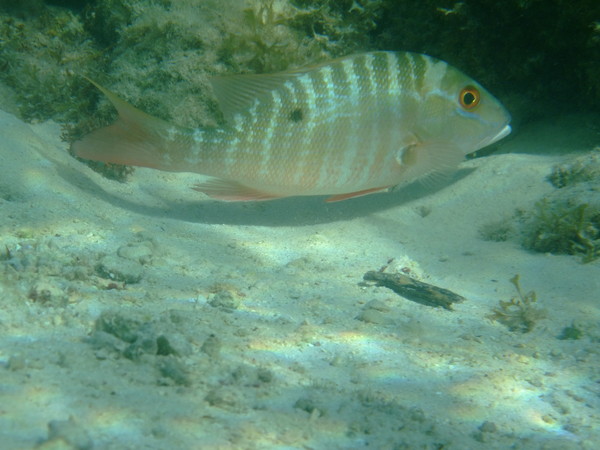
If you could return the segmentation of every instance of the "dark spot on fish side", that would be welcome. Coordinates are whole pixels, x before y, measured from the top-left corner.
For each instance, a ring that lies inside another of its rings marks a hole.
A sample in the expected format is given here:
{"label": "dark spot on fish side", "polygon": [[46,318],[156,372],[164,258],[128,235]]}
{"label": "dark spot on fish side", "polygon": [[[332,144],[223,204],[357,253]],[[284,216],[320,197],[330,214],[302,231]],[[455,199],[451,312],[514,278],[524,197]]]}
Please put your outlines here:
{"label": "dark spot on fish side", "polygon": [[294,122],[299,122],[303,120],[303,113],[302,109],[298,108],[291,112],[288,119]]}

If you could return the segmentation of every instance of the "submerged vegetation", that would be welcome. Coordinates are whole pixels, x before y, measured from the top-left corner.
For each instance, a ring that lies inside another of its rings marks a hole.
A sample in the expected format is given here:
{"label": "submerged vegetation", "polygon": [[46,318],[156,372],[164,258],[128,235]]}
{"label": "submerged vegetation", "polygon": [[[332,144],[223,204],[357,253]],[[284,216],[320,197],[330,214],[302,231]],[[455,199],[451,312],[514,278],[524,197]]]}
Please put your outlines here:
{"label": "submerged vegetation", "polygon": [[[24,0],[0,5],[0,93],[7,87],[14,91],[19,112],[25,120],[53,119],[62,122],[79,122],[80,118],[89,116],[100,96],[76,73],[91,76],[148,113],[189,126],[214,123],[220,117],[206,80],[209,76],[230,73],[271,72],[318,62],[350,53],[374,49],[417,51],[446,60],[482,83],[503,100],[516,118],[540,114],[549,109],[576,107],[580,110],[594,110],[600,103],[600,24],[600,4],[595,0],[580,0],[576,9],[565,0],[539,2],[516,0],[505,1],[453,2],[442,0],[202,0],[105,0],[76,2],[64,0]],[[102,98],[99,105],[102,115],[110,108]],[[6,109],[7,95],[2,95],[0,106]]]}
{"label": "submerged vegetation", "polygon": [[[80,75],[85,75],[101,83],[132,104],[150,114],[186,127],[213,126],[223,120],[208,81],[212,75],[276,72],[367,50],[404,50],[420,52],[446,60],[489,88],[511,111],[514,122],[572,107],[580,111],[596,111],[600,102],[600,24],[600,3],[595,0],[581,0],[577,9],[564,0],[538,2],[517,0],[468,2],[449,2],[445,0],[182,0],[103,0],[78,2],[66,0],[25,0],[0,3],[0,108],[17,114],[26,121],[55,120],[65,125],[64,139],[70,142],[113,119],[115,112],[106,99]],[[98,170],[113,178],[124,179],[128,172],[117,167],[97,166]]]}
{"label": "submerged vegetation", "polygon": [[544,310],[536,307],[537,295],[535,291],[531,291],[527,293],[523,293],[520,283],[520,277],[518,274],[509,280],[514,286],[517,292],[516,296],[512,297],[510,301],[499,301],[499,307],[493,308],[493,313],[487,316],[490,319],[496,321],[506,326],[510,331],[515,332],[527,333],[532,331],[537,321],[546,317],[546,314]]}
{"label": "submerged vegetation", "polygon": [[[28,121],[53,119],[61,122],[76,121],[78,116],[91,113],[91,104],[84,92],[84,85],[73,76],[73,72],[86,71],[103,65],[102,54],[89,38],[82,23],[76,14],[68,9],[44,7],[40,2],[24,1],[21,8],[17,6],[0,8],[0,82],[14,90],[19,114],[23,118]],[[5,107],[0,99],[0,108]]]}
{"label": "submerged vegetation", "polygon": [[600,147],[596,147],[588,154],[574,158],[573,160],[564,164],[560,164],[554,167],[548,179],[553,186],[560,189],[584,182],[598,182],[600,179]]}
{"label": "submerged vegetation", "polygon": [[559,254],[582,254],[582,263],[589,263],[600,257],[600,211],[592,208],[586,203],[580,203],[575,206],[563,205],[552,205],[545,199],[536,204],[536,210],[533,216],[529,237],[525,241],[526,247],[539,252],[545,252]]}
{"label": "submerged vegetation", "polygon": [[533,212],[525,223],[525,230],[523,244],[526,248],[536,251],[560,254],[580,255],[584,264],[600,259],[600,148],[596,148],[589,153],[574,158],[566,163],[555,166],[548,180],[558,189],[537,203]]}
{"label": "submerged vegetation", "polygon": [[547,179],[556,189],[535,203],[530,210],[517,210],[512,217],[485,224],[479,228],[480,235],[484,240],[505,241],[511,238],[519,240],[525,249],[544,253],[578,255],[583,263],[590,263],[599,260],[600,254],[600,148],[595,148],[591,152],[575,157],[564,163],[555,166]]}
{"label": "submerged vegetation", "polygon": [[583,330],[578,326],[574,322],[569,326],[564,327],[560,333],[557,338],[560,340],[578,340],[582,338],[584,334]]}

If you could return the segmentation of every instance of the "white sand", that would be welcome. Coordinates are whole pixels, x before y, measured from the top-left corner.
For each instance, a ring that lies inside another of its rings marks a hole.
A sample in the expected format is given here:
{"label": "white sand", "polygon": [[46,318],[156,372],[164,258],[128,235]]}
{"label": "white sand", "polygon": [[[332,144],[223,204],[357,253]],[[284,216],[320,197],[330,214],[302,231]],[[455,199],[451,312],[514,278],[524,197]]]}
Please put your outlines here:
{"label": "white sand", "polygon": [[[583,265],[578,257],[536,254],[523,250],[516,241],[486,242],[478,235],[481,225],[510,216],[516,208],[531,209],[535,201],[555,189],[545,180],[553,165],[598,144],[598,134],[579,118],[528,126],[503,142],[500,154],[465,162],[453,181],[429,191],[417,187],[328,205],[319,198],[296,198],[264,203],[219,203],[189,189],[200,177],[138,169],[127,184],[107,180],[69,156],[57,124],[28,125],[0,111],[0,299],[0,446],[7,449],[30,448],[41,442],[41,448],[316,448],[487,448],[597,448],[600,443],[600,329],[600,261]],[[359,286],[365,272],[378,269],[394,257],[388,272],[408,268],[417,279],[451,290],[467,298],[452,311],[424,306],[404,299],[387,288]],[[486,318],[499,303],[516,295],[508,280],[518,272],[524,292],[536,290],[539,305],[548,315],[528,334],[516,332]],[[556,337],[573,322],[585,333],[580,340],[560,340]],[[132,280],[141,273],[141,282],[124,285],[104,278],[121,271]],[[94,333],[95,322],[103,314],[104,329]]]}

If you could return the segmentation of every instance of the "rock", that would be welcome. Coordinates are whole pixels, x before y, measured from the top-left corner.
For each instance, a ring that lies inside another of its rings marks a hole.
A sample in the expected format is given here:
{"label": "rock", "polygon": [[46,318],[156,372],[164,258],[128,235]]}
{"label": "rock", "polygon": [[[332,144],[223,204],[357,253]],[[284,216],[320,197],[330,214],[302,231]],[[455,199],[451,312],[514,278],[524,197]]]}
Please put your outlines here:
{"label": "rock", "polygon": [[153,255],[153,251],[152,244],[148,242],[141,242],[143,243],[128,244],[119,248],[117,252],[118,256],[125,259],[132,261],[137,262],[143,265],[150,263]]}
{"label": "rock", "polygon": [[65,448],[70,448],[78,450],[87,450],[93,448],[93,442],[86,430],[71,417],[67,420],[53,420],[48,423],[48,437],[44,444],[62,442],[69,446]]}
{"label": "rock", "polygon": [[116,255],[107,255],[97,264],[96,271],[101,278],[106,278],[117,281],[121,281],[130,284],[138,283],[142,278],[143,272],[143,268],[141,263],[120,257]]}

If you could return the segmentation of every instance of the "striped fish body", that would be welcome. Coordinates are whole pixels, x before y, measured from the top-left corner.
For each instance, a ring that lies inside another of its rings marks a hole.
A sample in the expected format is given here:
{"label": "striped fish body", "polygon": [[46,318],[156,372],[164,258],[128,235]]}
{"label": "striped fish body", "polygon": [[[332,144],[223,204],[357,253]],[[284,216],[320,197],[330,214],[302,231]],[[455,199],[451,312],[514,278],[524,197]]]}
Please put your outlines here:
{"label": "striped fish body", "polygon": [[119,110],[119,119],[111,126],[95,131],[72,145],[75,154],[87,159],[149,167],[170,171],[196,172],[214,177],[211,181],[195,186],[197,190],[222,200],[260,200],[299,195],[332,195],[331,200],[340,200],[382,190],[423,177],[455,165],[467,154],[498,140],[510,132],[509,115],[499,102],[480,85],[444,62],[422,54],[387,52],[373,52],[346,57],[313,67],[273,75],[245,75],[213,79],[213,87],[226,119],[226,125],[220,128],[187,130],[146,115],[99,86]]}

